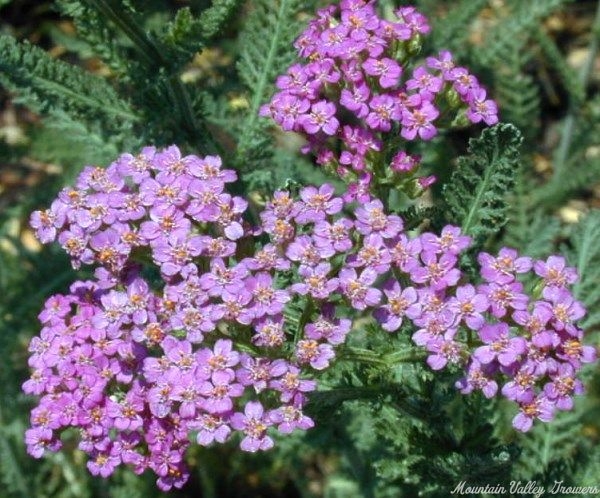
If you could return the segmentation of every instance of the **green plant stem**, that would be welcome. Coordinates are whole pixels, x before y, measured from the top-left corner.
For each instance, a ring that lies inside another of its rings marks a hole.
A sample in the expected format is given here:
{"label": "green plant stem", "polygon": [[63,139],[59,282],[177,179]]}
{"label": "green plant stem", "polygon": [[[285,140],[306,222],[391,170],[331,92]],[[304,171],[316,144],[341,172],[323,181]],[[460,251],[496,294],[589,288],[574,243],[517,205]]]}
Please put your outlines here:
{"label": "green plant stem", "polygon": [[[157,45],[141,28],[134,18],[126,11],[117,7],[109,0],[85,0],[85,2],[115,24],[130,40],[144,59],[147,66],[153,68],[164,68],[168,70],[171,64]],[[167,79],[167,92],[181,118],[183,127],[191,137],[201,140],[206,146],[206,150],[199,151],[205,153],[212,153],[219,152],[218,147],[205,125],[197,120],[194,114],[189,95],[178,74],[171,74]]]}
{"label": "green plant stem", "polygon": [[365,349],[346,347],[340,354],[339,359],[345,361],[349,361],[365,363],[376,365],[384,365],[389,366],[400,363],[411,363],[417,361],[421,361],[424,357],[424,353],[420,351],[411,348],[382,355],[376,353],[372,351]]}
{"label": "green plant stem", "polygon": [[[570,102],[569,110],[564,122],[561,139],[554,159],[554,178],[558,177],[564,172],[574,131],[576,116],[580,107]],[[598,1],[595,17],[592,27],[592,38],[589,47],[588,56],[579,73],[579,79],[581,86],[585,91],[599,46],[600,24],[600,1]]]}
{"label": "green plant stem", "polygon": [[415,349],[410,348],[405,350],[398,351],[384,355],[384,359],[390,364],[407,363],[411,363],[423,360],[426,356],[426,352]]}

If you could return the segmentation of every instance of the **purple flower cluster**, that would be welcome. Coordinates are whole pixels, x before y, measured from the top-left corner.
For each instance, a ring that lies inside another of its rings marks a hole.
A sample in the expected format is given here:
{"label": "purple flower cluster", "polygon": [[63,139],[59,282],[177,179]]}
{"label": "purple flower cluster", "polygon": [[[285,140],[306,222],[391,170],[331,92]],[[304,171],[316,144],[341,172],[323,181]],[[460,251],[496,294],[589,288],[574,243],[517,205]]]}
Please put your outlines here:
{"label": "purple flower cluster", "polygon": [[[535,417],[546,420],[553,409],[570,409],[572,396],[583,389],[575,376],[582,363],[594,360],[594,349],[581,344],[582,332],[576,324],[585,311],[567,290],[577,277],[560,256],[537,262],[504,248],[498,255],[480,254],[482,284],[470,285],[456,265],[471,239],[449,225],[438,235],[429,232],[409,238],[399,216],[387,214],[379,199],[360,204],[343,201],[329,184],[301,189],[298,199],[286,191],[277,191],[260,214],[260,227],[250,228],[242,218],[247,202],[226,192],[225,184],[236,179],[234,171],[222,169],[219,157],[183,156],[175,146],[160,151],[148,146],[137,157],[126,153],[106,169],[86,168],[73,188],[64,189],[48,210],[35,212],[30,220],[43,243],[58,239],[75,264],[97,264],[94,281],[74,282],[68,295],[52,296],[39,316],[44,328],[30,343],[31,378],[23,385],[24,392],[41,397],[26,435],[27,449],[35,458],[61,447],[60,432],[71,426],[81,430],[79,448],[89,454],[88,469],[105,477],[122,463],[141,473],[148,468],[156,472],[160,489],[182,486],[188,477],[184,456],[192,438],[202,445],[224,442],[237,432],[242,437],[240,449],[252,452],[272,448],[274,431],[284,434],[313,427],[313,421],[302,412],[307,393],[317,388],[312,377],[332,364],[356,317],[373,316],[385,331],[395,332],[405,323],[414,325],[413,341],[428,352],[428,364],[436,371],[452,363],[466,366],[466,376],[457,386],[465,393],[481,389],[486,397],[494,396],[503,381],[502,393],[521,407],[514,426],[526,431]],[[521,281],[533,271],[543,287],[538,299],[530,298]]]}
{"label": "purple flower cluster", "polygon": [[368,187],[376,168],[385,165],[384,175],[398,183],[417,183],[423,191],[436,179],[431,177],[415,178],[420,158],[399,151],[392,159],[384,156],[383,145],[386,135],[392,133],[408,141],[432,139],[437,133],[436,121],[451,110],[455,113],[461,107],[466,108],[466,118],[474,123],[483,122],[491,126],[498,121],[496,103],[487,98],[486,92],[468,70],[455,64],[450,52],[444,50],[436,57],[428,57],[422,64],[412,65],[411,59],[420,44],[421,37],[431,31],[427,21],[414,7],[401,7],[395,11],[396,20],[391,21],[378,17],[375,1],[357,0],[342,0],[339,6],[333,5],[321,10],[295,43],[299,56],[308,60],[305,64],[295,63],[276,82],[279,92],[274,95],[270,103],[262,107],[261,115],[271,117],[283,130],[297,132],[307,137],[308,145],[304,150],[314,152],[319,163],[352,181],[350,194],[360,198]]}
{"label": "purple flower cluster", "polygon": [[[582,304],[574,299],[567,286],[577,281],[577,273],[559,256],[551,256],[545,261],[519,256],[515,250],[503,247],[495,257],[482,251],[478,257],[484,282],[475,286],[469,284],[457,286],[452,295],[437,311],[437,319],[447,311],[454,317],[446,319],[441,329],[416,331],[413,340],[424,345],[430,352],[427,362],[434,369],[443,368],[446,364],[455,362],[464,365],[466,374],[456,385],[464,394],[479,390],[489,399],[498,393],[517,404],[520,412],[513,418],[513,427],[524,432],[530,429],[534,420],[550,421],[557,410],[570,410],[573,406],[573,395],[583,393],[583,386],[576,376],[583,364],[596,361],[595,348],[582,344],[583,332],[576,323],[586,314]],[[427,327],[427,321],[422,317],[413,323],[419,325],[419,320]],[[526,292],[526,285],[534,289],[531,294]]]}

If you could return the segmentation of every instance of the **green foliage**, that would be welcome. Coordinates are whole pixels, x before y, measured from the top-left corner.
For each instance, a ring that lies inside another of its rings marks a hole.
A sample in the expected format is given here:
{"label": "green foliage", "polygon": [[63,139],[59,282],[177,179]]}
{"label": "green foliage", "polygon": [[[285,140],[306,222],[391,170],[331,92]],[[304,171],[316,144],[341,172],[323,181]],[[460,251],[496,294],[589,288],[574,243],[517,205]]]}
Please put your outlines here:
{"label": "green foliage", "polygon": [[464,48],[466,40],[470,31],[470,25],[472,21],[477,15],[489,2],[489,0],[461,0],[458,2],[454,2],[449,12],[442,18],[434,17],[435,13],[430,13],[430,18],[434,20],[433,29],[432,28],[434,46],[441,48],[446,48],[453,51],[459,51]]}
{"label": "green foliage", "polygon": [[179,51],[183,50],[189,57],[200,50],[220,31],[227,20],[232,14],[233,10],[239,7],[241,0],[214,0],[213,5],[202,12],[199,17],[194,17],[190,8],[185,7],[177,11],[174,19],[167,25],[166,29],[165,42],[170,46]]}
{"label": "green foliage", "polygon": [[[584,476],[597,468],[597,462],[592,455],[596,452],[595,444],[581,434],[584,429],[582,422],[583,405],[589,400],[580,400],[575,410],[571,412],[559,412],[551,424],[538,424],[529,432],[519,438],[519,446],[523,449],[520,457],[515,464],[515,478],[522,479],[534,479],[547,489],[551,488],[556,481],[563,481],[565,486],[571,485],[582,486],[596,485],[588,479],[586,484],[578,480],[572,481],[568,478],[577,471]],[[588,414],[600,415],[600,406],[588,407]]]}
{"label": "green foliage", "polygon": [[511,207],[509,213],[510,222],[505,229],[506,235],[504,241],[506,245],[517,248],[524,254],[536,258],[543,258],[552,253],[556,248],[561,229],[561,225],[557,217],[548,214],[541,210],[531,209],[531,193],[535,188],[533,181],[526,174],[531,165],[523,162],[517,170],[514,194],[510,199],[509,203]]}
{"label": "green foliage", "polygon": [[600,249],[600,211],[596,210],[589,213],[579,224],[572,237],[572,250],[568,253],[570,263],[576,267],[580,278],[574,287],[575,296],[585,304],[588,314],[582,325],[587,329],[597,328],[600,323],[600,285]]}
{"label": "green foliage", "polygon": [[239,38],[240,51],[238,69],[241,80],[250,93],[248,98],[249,107],[238,128],[238,148],[236,162],[241,171],[252,171],[272,156],[271,139],[265,134],[269,123],[258,116],[260,106],[266,103],[274,89],[275,78],[286,69],[293,59],[295,51],[292,43],[299,33],[300,25],[297,16],[304,6],[302,0],[258,0],[250,5],[247,19]]}
{"label": "green foliage", "polygon": [[538,135],[540,126],[540,99],[538,83],[531,75],[526,72],[526,68],[532,57],[532,53],[519,50],[511,50],[496,67],[495,71],[498,87],[498,99],[503,118],[517,126],[524,134],[527,139],[533,139]]}
{"label": "green foliage", "polygon": [[563,134],[567,134],[571,137],[569,149],[564,164],[557,153],[553,159],[555,171],[550,181],[536,188],[532,197],[532,203],[536,206],[547,209],[562,205],[569,199],[592,186],[600,175],[600,158],[594,153],[590,154],[590,150],[598,146],[600,134],[600,99],[596,97],[588,101],[577,113],[577,119],[572,126],[563,129]]}
{"label": "green foliage", "polygon": [[534,31],[534,39],[538,44],[548,64],[557,74],[567,94],[570,101],[570,105],[575,106],[581,105],[585,99],[585,89],[580,80],[578,75],[567,63],[565,58],[554,41],[539,25]]}
{"label": "green foliage", "polygon": [[500,124],[492,128],[484,130],[480,138],[471,140],[469,146],[470,155],[460,158],[456,169],[452,175],[451,180],[444,188],[443,195],[449,209],[450,219],[461,225],[464,232],[471,235],[479,245],[488,237],[494,234],[506,223],[507,203],[506,196],[514,187],[515,169],[518,163],[518,149],[522,140],[521,135],[515,127],[509,124]]}
{"label": "green foliage", "polygon": [[404,223],[404,230],[410,230],[414,229],[427,222],[435,228],[438,228],[436,221],[441,219],[443,214],[439,208],[435,206],[421,207],[411,206],[399,212],[398,212]]}
{"label": "green foliage", "polygon": [[521,51],[528,41],[530,33],[537,28],[540,21],[571,0],[537,0],[533,2],[524,2],[517,0],[511,0],[510,5],[512,10],[511,15],[507,16],[492,29],[485,39],[485,44],[477,53],[477,58],[485,65],[489,67],[512,53]]}
{"label": "green foliage", "polygon": [[[41,48],[6,35],[0,36],[0,82],[20,104],[42,115],[42,122],[24,127],[29,144],[14,146],[0,141],[0,160],[13,165],[23,156],[62,167],[62,174],[6,201],[0,192],[0,347],[4,360],[0,375],[0,480],[6,497],[113,498],[159,497],[152,476],[120,471],[109,481],[90,477],[81,454],[67,434],[64,452],[36,461],[26,455],[22,438],[31,401],[19,393],[27,373],[26,344],[38,327],[35,316],[46,296],[65,289],[74,276],[65,257],[54,249],[39,252],[28,249],[12,226],[24,227],[30,211],[49,202],[51,195],[85,163],[106,164],[122,151],[134,151],[144,143],[177,143],[193,153],[221,152],[226,163],[241,172],[236,192],[251,199],[250,217],[256,219],[258,208],[274,188],[332,181],[325,172],[297,153],[301,141],[292,134],[273,133],[269,121],[256,115],[273,92],[275,79],[296,59],[293,42],[315,6],[329,3],[315,0],[199,0],[184,2],[129,0],[55,0],[51,5],[76,25],[76,37],[51,26],[41,33],[67,50],[62,61]],[[318,425],[313,431],[280,438],[274,450],[263,455],[240,455],[235,443],[206,449],[193,445],[189,455],[195,473],[188,489],[209,496],[266,496],[410,498],[418,495],[445,498],[459,481],[472,485],[536,479],[549,485],[555,477],[579,485],[595,485],[599,473],[598,418],[599,380],[591,367],[586,373],[590,401],[521,437],[508,430],[515,406],[457,393],[454,386],[459,370],[437,376],[425,365],[423,351],[414,348],[409,324],[394,334],[384,334],[371,320],[355,324],[347,344],[337,349],[336,368],[324,374],[306,409]],[[448,222],[459,224],[475,239],[475,246],[493,250],[509,244],[528,256],[544,258],[561,248],[582,276],[575,293],[589,310],[585,325],[591,344],[600,324],[600,214],[594,210],[572,230],[562,224],[555,211],[595,183],[599,176],[600,98],[585,95],[591,88],[570,69],[560,44],[540,22],[568,4],[568,0],[492,2],[488,0],[418,0],[434,25],[429,44],[433,50],[448,48],[484,82],[489,94],[499,101],[503,124],[482,132],[446,179],[444,171],[471,128],[441,135],[420,151],[446,187],[432,190],[426,207],[409,206],[396,195],[393,206],[409,230],[437,230]],[[546,92],[563,94],[574,124],[563,127],[568,146],[549,181],[533,171],[533,156],[549,154],[548,123],[556,125],[556,112],[548,113]],[[218,72],[215,84],[181,78],[197,53],[215,47],[223,56],[237,61],[237,72],[231,67],[193,67],[200,72]],[[315,304],[307,300],[286,309],[287,332],[297,339]],[[406,1],[380,0],[385,13]],[[90,61],[103,69],[94,75],[81,68]],[[469,41],[473,33],[483,34],[483,43],[475,46]],[[488,21],[493,16],[492,28],[482,33],[479,23]],[[519,162],[520,133],[525,137]]]}
{"label": "green foliage", "polygon": [[39,112],[51,114],[62,111],[73,119],[83,119],[100,123],[104,134],[121,132],[132,125],[138,118],[127,101],[123,100],[106,81],[67,63],[53,59],[43,50],[26,42],[20,43],[10,36],[3,34],[0,38],[0,83],[17,93],[17,101]]}
{"label": "green foliage", "polygon": [[114,27],[109,24],[108,19],[85,2],[74,0],[57,0],[53,6],[63,15],[73,19],[77,32],[77,40],[85,49],[82,54],[82,48],[75,47],[81,56],[88,56],[95,53],[118,75],[127,75],[129,65],[132,61],[129,55],[129,47],[123,47],[123,38]]}

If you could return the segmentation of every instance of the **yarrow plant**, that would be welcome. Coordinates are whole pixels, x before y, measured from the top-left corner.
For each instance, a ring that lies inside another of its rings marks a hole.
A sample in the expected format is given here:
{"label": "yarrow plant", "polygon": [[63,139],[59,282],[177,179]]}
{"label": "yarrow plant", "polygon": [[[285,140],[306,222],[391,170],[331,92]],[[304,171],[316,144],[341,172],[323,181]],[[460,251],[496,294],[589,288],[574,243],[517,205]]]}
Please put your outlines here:
{"label": "yarrow plant", "polygon": [[378,186],[390,184],[416,197],[436,180],[434,176],[417,176],[421,157],[402,151],[402,142],[429,141],[437,135],[439,126],[447,126],[458,117],[469,122],[492,125],[498,122],[496,102],[487,98],[485,90],[467,69],[457,65],[449,51],[443,51],[420,62],[414,59],[420,49],[423,36],[430,32],[430,27],[425,17],[413,7],[402,7],[396,10],[394,20],[379,17],[375,2],[359,0],[342,0],[339,6],[333,5],[320,10],[317,16],[295,42],[298,55],[308,61],[304,64],[295,62],[276,82],[279,91],[261,110],[261,115],[271,117],[283,130],[297,132],[306,137],[307,145],[304,150],[315,154],[317,163],[338,174],[350,184],[346,197],[363,199]]}
{"label": "yarrow plant", "polygon": [[[64,189],[48,210],[33,213],[31,222],[42,242],[59,241],[77,268],[82,264],[97,264],[94,280],[73,283],[69,294],[50,297],[40,315],[43,329],[30,343],[31,378],[23,385],[24,392],[41,397],[25,437],[29,453],[36,458],[61,447],[60,433],[71,426],[80,430],[79,448],[89,455],[89,472],[106,477],[120,464],[130,465],[137,474],[152,469],[162,490],[183,486],[189,476],[184,459],[192,437],[200,446],[224,442],[237,433],[241,436],[240,449],[253,452],[272,448],[274,435],[312,428],[315,422],[302,412],[309,393],[317,388],[315,377],[336,362],[336,347],[343,343],[358,318],[373,317],[387,333],[397,333],[405,322],[413,325],[412,341],[426,353],[428,365],[436,371],[453,364],[466,369],[456,386],[464,393],[480,390],[488,398],[500,393],[520,407],[512,425],[525,432],[535,419],[550,421],[555,410],[571,409],[573,395],[583,392],[576,375],[583,363],[594,361],[594,349],[583,345],[577,322],[585,312],[568,290],[578,277],[559,255],[537,262],[504,247],[497,256],[480,253],[482,283],[469,283],[456,263],[471,241],[457,227],[446,226],[439,235],[427,232],[413,237],[403,230],[403,219],[387,213],[378,199],[362,204],[342,200],[330,185],[302,188],[297,199],[287,191],[277,191],[260,215],[260,225],[255,228],[242,219],[248,202],[226,192],[226,185],[236,179],[235,171],[222,169],[220,157],[183,156],[175,145],[160,151],[148,146],[138,155],[125,154],[107,168],[86,167],[74,187]],[[292,319],[294,306],[303,310],[300,318]]]}
{"label": "yarrow plant", "polygon": [[[29,344],[31,374],[22,390],[38,398],[25,436],[28,452],[36,458],[61,449],[63,431],[78,429],[78,448],[87,454],[89,472],[106,478],[123,464],[138,474],[151,469],[161,490],[182,487],[190,476],[185,455],[192,445],[238,444],[243,452],[269,451],[280,437],[314,427],[315,421],[304,412],[324,372],[342,361],[354,361],[347,339],[369,322],[382,333],[410,337],[416,354],[398,361],[423,362],[433,371],[450,370],[457,390],[466,395],[479,391],[484,398],[502,397],[514,403],[513,428],[526,433],[537,419],[548,423],[558,411],[573,409],[573,397],[585,390],[578,375],[583,365],[596,360],[595,348],[583,344],[584,307],[571,293],[578,276],[561,255],[536,260],[504,246],[495,254],[475,251],[472,238],[450,223],[438,232],[408,229],[402,217],[388,209],[389,192],[394,188],[416,198],[436,179],[419,174],[420,158],[410,152],[414,143],[431,141],[440,129],[460,120],[495,125],[498,109],[471,73],[455,64],[449,51],[417,61],[422,38],[430,29],[426,19],[412,7],[397,8],[394,20],[379,18],[374,1],[346,0],[321,10],[294,44],[305,63],[295,63],[277,81],[278,93],[260,110],[284,129],[303,135],[317,162],[348,184],[342,192],[330,184],[276,190],[263,207],[228,190],[238,179],[236,171],[223,167],[221,156],[183,155],[177,146],[143,148],[137,155],[125,153],[106,168],[86,166],[73,186],[64,188],[48,209],[32,213],[31,224],[42,244],[58,242],[70,257],[74,268],[93,266],[93,279],[74,282],[67,293],[50,296],[39,316],[43,329]],[[475,268],[467,274],[459,263],[475,254]]]}

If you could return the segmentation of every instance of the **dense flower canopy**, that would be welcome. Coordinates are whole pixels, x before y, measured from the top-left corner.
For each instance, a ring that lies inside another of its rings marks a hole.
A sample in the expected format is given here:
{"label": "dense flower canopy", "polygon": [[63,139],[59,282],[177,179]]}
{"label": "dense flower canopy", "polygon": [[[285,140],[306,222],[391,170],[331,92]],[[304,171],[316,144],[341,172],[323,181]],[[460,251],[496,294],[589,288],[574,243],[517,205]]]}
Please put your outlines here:
{"label": "dense flower canopy", "polygon": [[65,188],[48,210],[35,212],[30,220],[42,242],[59,241],[76,266],[96,264],[95,280],[73,283],[69,294],[51,296],[39,317],[44,328],[30,343],[32,376],[23,386],[25,392],[41,397],[26,435],[28,450],[35,458],[61,447],[60,431],[71,426],[81,429],[79,448],[89,454],[89,471],[106,477],[120,464],[130,465],[136,473],[152,468],[162,489],[182,486],[188,477],[184,456],[192,438],[199,444],[223,443],[236,433],[241,434],[240,449],[252,452],[272,448],[274,432],[285,434],[315,425],[302,411],[320,371],[331,366],[357,318],[372,317],[386,333],[411,331],[413,342],[427,353],[427,364],[435,371],[454,364],[466,369],[457,386],[464,394],[480,389],[487,398],[500,393],[520,407],[512,425],[525,432],[536,418],[547,422],[555,411],[572,408],[572,395],[583,391],[576,374],[583,363],[593,361],[595,350],[582,344],[582,332],[577,326],[585,311],[567,289],[578,277],[559,255],[538,262],[504,247],[497,256],[480,253],[481,280],[471,283],[458,267],[459,256],[470,246],[470,238],[449,225],[438,234],[405,232],[401,217],[388,213],[378,198],[362,204],[340,198],[331,185],[302,188],[297,197],[285,190],[276,191],[261,213],[256,227],[243,219],[249,202],[227,192],[226,185],[236,180],[236,172],[222,168],[220,157],[182,156],[177,146],[159,150],[148,146],[139,155],[124,154],[106,169],[89,167],[81,173],[74,188]]}

